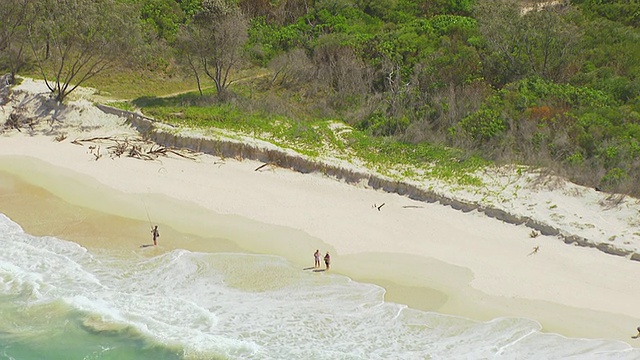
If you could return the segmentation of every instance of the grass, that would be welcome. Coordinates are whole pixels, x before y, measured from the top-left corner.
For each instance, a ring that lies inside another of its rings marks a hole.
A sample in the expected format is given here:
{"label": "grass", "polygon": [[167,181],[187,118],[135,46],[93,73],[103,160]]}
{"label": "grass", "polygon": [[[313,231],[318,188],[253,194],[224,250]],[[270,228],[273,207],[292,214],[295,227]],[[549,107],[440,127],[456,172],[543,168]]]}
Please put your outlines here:
{"label": "grass", "polygon": [[[118,101],[108,104],[129,111],[140,109],[143,113],[156,119],[173,125],[204,130],[219,129],[241,136],[253,137],[313,158],[332,157],[362,164],[372,170],[398,180],[411,179],[415,180],[440,179],[452,184],[467,186],[482,186],[482,180],[473,174],[490,163],[478,157],[468,156],[460,150],[427,144],[411,144],[392,138],[375,137],[348,126],[339,120],[314,117],[300,110],[300,115],[286,116],[251,110],[239,104],[262,99],[272,91],[264,82],[268,74],[262,69],[252,69],[234,75],[237,80],[231,85],[237,101],[222,103],[217,100],[214,86],[207,82],[203,83],[203,97],[199,94],[195,80],[160,75],[150,72],[117,71],[101,74],[82,85],[98,89],[98,95]],[[37,78],[38,74],[26,74]]]}
{"label": "grass", "polygon": [[147,115],[170,124],[187,127],[201,129],[217,128],[265,140],[281,147],[295,150],[305,155],[315,157],[319,156],[324,148],[323,144],[333,144],[338,146],[335,137],[329,127],[327,121],[321,120],[310,122],[301,122],[280,116],[262,113],[247,113],[231,105],[223,104],[208,107],[198,106],[179,106],[171,104],[174,100],[160,101],[149,101],[145,100],[133,102]]}
{"label": "grass", "polygon": [[326,119],[298,119],[256,111],[248,111],[236,105],[216,102],[213,89],[208,89],[202,97],[197,92],[190,92],[168,97],[148,96],[139,97],[131,102],[117,103],[118,107],[129,110],[134,106],[147,115],[169,124],[198,129],[221,129],[241,135],[253,137],[316,159],[326,155],[346,160],[355,160],[384,175],[400,180],[404,178],[417,180],[438,179],[457,185],[481,186],[482,182],[479,177],[473,175],[477,170],[490,164],[478,157],[468,157],[460,150],[427,144],[410,144],[391,138],[374,137],[346,126],[338,120]]}
{"label": "grass", "polygon": [[[156,73],[145,71],[116,70],[98,74],[94,77],[81,84],[81,86],[97,89],[97,95],[112,99],[133,99],[143,96],[164,96],[179,92],[191,90],[197,86],[194,80],[184,78],[176,76],[162,76]],[[42,79],[42,75],[36,68],[32,68],[25,71],[22,75],[36,79]]]}
{"label": "grass", "polygon": [[122,71],[111,72],[100,74],[93,78],[88,80],[84,86],[100,89],[98,95],[114,99],[133,99],[142,96],[164,96],[178,92],[190,90],[197,86],[194,80],[177,77],[164,77],[150,72]]}

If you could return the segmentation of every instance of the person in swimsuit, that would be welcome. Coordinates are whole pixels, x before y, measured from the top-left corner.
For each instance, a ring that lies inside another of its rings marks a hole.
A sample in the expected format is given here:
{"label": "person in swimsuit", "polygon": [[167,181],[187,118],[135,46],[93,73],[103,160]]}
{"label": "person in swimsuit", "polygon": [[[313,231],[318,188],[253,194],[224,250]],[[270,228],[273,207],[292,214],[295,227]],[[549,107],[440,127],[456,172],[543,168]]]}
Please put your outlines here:
{"label": "person in swimsuit", "polygon": [[330,266],[330,256],[328,251],[324,257],[324,261],[326,266],[326,270],[329,270]]}
{"label": "person in swimsuit", "polygon": [[320,260],[321,256],[319,250],[316,250],[315,254],[314,252],[314,260],[315,258],[314,267],[316,268],[320,267]]}
{"label": "person in swimsuit", "polygon": [[156,244],[157,246],[157,239],[160,235],[159,236],[158,226],[156,225],[151,231],[153,238],[154,247]]}

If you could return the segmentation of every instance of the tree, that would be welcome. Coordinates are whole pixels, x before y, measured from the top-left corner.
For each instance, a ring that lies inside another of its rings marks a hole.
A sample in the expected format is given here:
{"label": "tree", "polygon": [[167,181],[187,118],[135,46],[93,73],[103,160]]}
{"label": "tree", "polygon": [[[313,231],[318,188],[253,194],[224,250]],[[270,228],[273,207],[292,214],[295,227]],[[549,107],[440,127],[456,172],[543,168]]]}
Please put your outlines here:
{"label": "tree", "polygon": [[303,49],[296,48],[288,52],[278,55],[269,63],[268,68],[273,72],[272,83],[276,83],[282,86],[287,87],[296,88],[309,82],[313,76],[314,70],[314,65]]}
{"label": "tree", "polygon": [[138,49],[140,34],[138,14],[128,5],[116,0],[41,0],[36,5],[36,13],[38,17],[29,27],[29,41],[36,64],[42,75],[47,86],[57,101],[61,102],[80,85],[92,77],[125,61]]}
{"label": "tree", "polygon": [[487,53],[484,60],[488,75],[488,79],[496,85],[500,86],[525,76],[526,72],[525,58],[519,46],[522,36],[526,31],[521,20],[518,2],[514,0],[500,0],[496,1],[479,1],[474,8],[475,16],[478,21],[479,29],[487,41]]}
{"label": "tree", "polygon": [[23,67],[26,62],[25,51],[24,51],[26,40],[26,27],[34,13],[32,7],[35,1],[31,0],[6,0],[0,7],[0,67],[7,67],[11,73],[11,79],[14,79],[17,72]]}
{"label": "tree", "polygon": [[537,11],[530,11],[522,16],[527,31],[523,35],[522,42],[530,71],[535,75],[554,81],[566,80],[569,76],[567,69],[575,59],[577,51],[577,45],[581,35],[577,27],[564,19],[564,14],[572,10],[567,6],[554,6],[548,5],[540,7]]}
{"label": "tree", "polygon": [[214,26],[213,33],[213,40],[209,49],[209,55],[203,59],[204,70],[208,77],[212,79],[216,85],[216,89],[219,94],[225,91],[230,84],[229,78],[230,70],[241,62],[243,47],[248,39],[248,22],[242,13],[237,12],[230,15],[225,16]]}
{"label": "tree", "polygon": [[243,59],[243,48],[248,39],[248,22],[245,16],[238,8],[220,1],[213,0],[202,3],[202,10],[195,16],[194,21],[186,26],[180,37],[183,42],[181,54],[188,62],[197,79],[199,79],[199,72],[203,72],[208,77],[214,81],[218,95],[223,95],[230,84],[229,76],[232,69],[240,64]]}
{"label": "tree", "polygon": [[487,41],[487,48],[488,52],[485,56],[485,63],[489,79],[499,86],[515,81],[530,75],[537,75],[550,80],[560,80],[567,77],[566,70],[575,58],[575,46],[580,35],[576,27],[563,18],[563,13],[569,11],[568,5],[558,5],[541,3],[529,8],[522,8],[520,2],[516,0],[482,0],[477,3],[474,10],[478,21],[480,31]]}
{"label": "tree", "polygon": [[183,63],[195,76],[200,96],[203,96],[202,84],[199,69],[199,61],[197,44],[200,42],[195,40],[200,38],[199,29],[194,26],[184,26],[179,30],[174,47],[177,55],[177,59]]}

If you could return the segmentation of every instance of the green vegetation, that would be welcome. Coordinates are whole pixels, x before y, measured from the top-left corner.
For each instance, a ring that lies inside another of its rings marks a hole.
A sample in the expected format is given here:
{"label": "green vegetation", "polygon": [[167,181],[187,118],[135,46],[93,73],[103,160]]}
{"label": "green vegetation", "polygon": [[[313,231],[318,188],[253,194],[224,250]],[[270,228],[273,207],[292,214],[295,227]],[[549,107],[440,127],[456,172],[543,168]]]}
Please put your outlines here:
{"label": "green vegetation", "polygon": [[359,159],[369,167],[389,176],[399,179],[398,170],[403,168],[402,177],[415,179],[436,178],[460,185],[481,185],[481,180],[472,174],[490,163],[477,157],[468,157],[460,150],[431,145],[427,143],[411,144],[389,138],[373,137],[355,129],[343,125],[335,127],[338,122],[332,120],[312,119],[301,121],[288,117],[262,112],[251,112],[239,110],[243,107],[223,103],[212,106],[200,106],[191,104],[216,101],[211,93],[206,100],[194,92],[167,98],[149,97],[138,98],[132,102],[123,102],[109,104],[131,111],[131,105],[144,109],[145,114],[170,124],[203,130],[220,129],[270,142],[283,148],[289,148],[307,156],[318,157],[328,154],[340,158]]}
{"label": "green vegetation", "polygon": [[[424,2],[401,0],[277,0],[268,2],[255,0],[68,0],[80,5],[120,3],[137,16],[142,41],[135,44],[134,55],[117,70],[95,76],[86,83],[114,98],[129,98],[131,102],[120,106],[141,108],[145,113],[170,123],[207,129],[222,129],[260,138],[316,158],[326,153],[356,159],[390,176],[434,177],[460,184],[479,184],[473,173],[490,162],[546,167],[579,183],[609,191],[640,195],[640,32],[640,3],[627,0],[572,0],[550,5],[540,1],[496,0],[439,0]],[[35,15],[23,10],[38,3],[34,0],[9,0],[0,12],[0,65],[13,73],[34,73],[34,59],[28,51],[28,19]],[[157,97],[189,90],[195,91],[170,97]]]}

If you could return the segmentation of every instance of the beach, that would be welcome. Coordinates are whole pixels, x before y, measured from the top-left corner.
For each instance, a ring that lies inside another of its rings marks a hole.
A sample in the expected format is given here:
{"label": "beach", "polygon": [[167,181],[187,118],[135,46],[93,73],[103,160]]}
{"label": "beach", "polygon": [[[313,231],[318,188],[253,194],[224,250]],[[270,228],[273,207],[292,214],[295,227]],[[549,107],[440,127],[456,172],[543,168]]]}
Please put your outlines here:
{"label": "beach", "polygon": [[[463,212],[441,204],[416,201],[403,196],[348,183],[317,173],[304,174],[275,166],[257,170],[263,162],[201,154],[186,158],[170,154],[153,160],[108,156],[103,146],[99,159],[88,145],[74,144],[72,140],[103,136],[135,137],[137,133],[116,116],[104,114],[81,99],[66,116],[86,126],[72,125],[64,130],[68,138],[57,142],[44,124],[39,132],[6,131],[0,135],[0,211],[23,228],[26,233],[36,236],[49,236],[72,241],[88,249],[132,252],[148,258],[178,250],[206,253],[246,253],[281,257],[303,272],[310,270],[315,249],[332,254],[331,271],[314,273],[318,276],[341,275],[358,282],[375,284],[385,289],[384,300],[419,310],[484,321],[500,318],[525,318],[541,323],[543,333],[553,333],[572,338],[601,339],[639,347],[640,343],[631,339],[640,323],[640,287],[636,286],[640,263],[624,256],[612,255],[595,248],[567,244],[557,236],[531,236],[532,228],[496,220],[478,211]],[[628,248],[636,248],[640,242],[636,199],[625,199],[629,220],[616,241],[624,241]],[[564,204],[568,191],[537,191],[537,196],[548,204]],[[584,231],[599,232],[608,240],[607,227],[589,219]],[[150,225],[158,225],[161,233],[158,247],[140,247],[151,242]],[[580,215],[580,202],[590,202],[588,197],[573,196],[570,211]],[[620,221],[601,212],[602,223],[612,226]],[[7,105],[0,119],[9,115]],[[528,212],[526,206],[513,211]]]}

